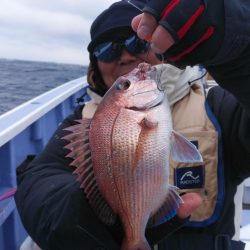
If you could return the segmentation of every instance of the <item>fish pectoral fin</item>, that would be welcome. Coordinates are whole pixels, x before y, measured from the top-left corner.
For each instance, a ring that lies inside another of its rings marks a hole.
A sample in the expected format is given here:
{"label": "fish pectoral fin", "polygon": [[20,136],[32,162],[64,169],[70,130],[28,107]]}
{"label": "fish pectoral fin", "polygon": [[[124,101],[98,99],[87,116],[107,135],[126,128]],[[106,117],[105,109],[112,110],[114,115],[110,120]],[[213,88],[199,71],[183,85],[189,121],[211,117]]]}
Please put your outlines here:
{"label": "fish pectoral fin", "polygon": [[157,127],[158,125],[158,120],[148,117],[145,117],[140,123],[140,124],[143,128],[147,128],[152,129]]}
{"label": "fish pectoral fin", "polygon": [[106,202],[101,194],[97,185],[96,179],[94,173],[92,162],[90,147],[88,130],[89,131],[91,120],[89,119],[85,119],[81,120],[77,120],[78,124],[69,127],[63,130],[69,131],[71,132],[62,138],[62,139],[70,141],[65,147],[71,151],[65,156],[74,159],[69,165],[77,168],[73,172],[77,177],[77,179],[80,184],[80,188],[82,188],[91,206],[99,218],[104,223],[108,225],[114,224],[116,220],[116,216],[110,207]]}
{"label": "fish pectoral fin", "polygon": [[196,147],[196,146],[183,136],[175,131],[172,131],[171,137],[170,142],[171,140],[170,146],[171,144],[171,155],[173,160],[177,162],[193,163],[196,162],[203,162],[203,159],[200,153]]}
{"label": "fish pectoral fin", "polygon": [[158,126],[158,121],[155,119],[147,117],[145,117],[140,121],[139,125],[140,125],[138,130],[134,137],[135,138],[137,138],[137,142],[134,144],[136,145],[132,159],[133,159],[132,165],[132,169],[135,171],[139,164],[138,164],[142,157],[143,153],[142,148],[143,150],[143,144],[146,142],[149,135],[152,130],[150,129],[153,129]]}
{"label": "fish pectoral fin", "polygon": [[172,185],[169,185],[169,189],[165,201],[158,211],[151,217],[149,221],[148,226],[156,226],[161,224],[169,220],[174,217],[177,213],[177,209],[179,208],[180,204],[183,204],[184,202],[177,192],[178,188]]}

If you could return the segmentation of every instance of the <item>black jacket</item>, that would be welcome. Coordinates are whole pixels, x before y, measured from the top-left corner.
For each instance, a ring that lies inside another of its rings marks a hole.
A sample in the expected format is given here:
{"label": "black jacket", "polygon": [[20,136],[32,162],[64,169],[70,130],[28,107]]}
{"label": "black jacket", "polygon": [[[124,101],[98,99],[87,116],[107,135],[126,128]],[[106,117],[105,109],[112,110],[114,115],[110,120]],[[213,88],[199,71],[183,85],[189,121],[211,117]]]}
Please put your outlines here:
{"label": "black jacket", "polygon": [[[224,170],[225,180],[225,191],[224,208],[218,221],[204,229],[193,229],[183,228],[162,243],[160,249],[182,249],[181,243],[175,242],[182,242],[186,250],[191,249],[214,249],[207,246],[205,237],[199,242],[192,241],[191,248],[187,248],[190,239],[197,239],[193,235],[213,235],[224,234],[231,238],[234,233],[234,197],[237,185],[250,175],[250,40],[250,7],[248,1],[240,0],[226,0],[224,12],[226,27],[223,34],[224,39],[220,48],[212,60],[209,55],[211,43],[207,42],[202,46],[204,55],[204,63],[209,72],[221,86],[213,88],[208,95],[207,100],[215,116],[219,122],[222,130]],[[72,125],[75,119],[81,118],[81,107],[78,107],[74,114],[65,119],[53,136],[45,149],[32,163],[27,170],[18,176],[18,189],[15,199],[23,223],[27,231],[31,236],[44,250],[49,249],[53,250],[102,249],[114,250],[119,248],[119,240],[116,236],[117,229],[106,227],[96,218],[82,192],[69,164],[71,160],[65,158],[65,151],[63,147],[67,142],[60,139],[65,132],[61,129]],[[192,54],[194,59],[198,52],[195,50]],[[209,61],[205,60],[209,57]]]}

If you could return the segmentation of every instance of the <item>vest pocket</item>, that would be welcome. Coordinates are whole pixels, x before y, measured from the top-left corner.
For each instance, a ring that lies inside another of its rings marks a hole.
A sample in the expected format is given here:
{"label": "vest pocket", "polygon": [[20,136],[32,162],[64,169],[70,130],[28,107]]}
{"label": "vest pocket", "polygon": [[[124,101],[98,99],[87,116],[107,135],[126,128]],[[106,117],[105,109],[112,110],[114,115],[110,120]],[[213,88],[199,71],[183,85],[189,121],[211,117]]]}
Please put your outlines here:
{"label": "vest pocket", "polygon": [[216,206],[218,194],[218,137],[217,132],[212,130],[208,131],[197,131],[197,128],[193,128],[196,132],[186,131],[177,131],[180,133],[193,143],[197,147],[201,154],[203,158],[203,163],[181,163],[175,162],[170,158],[170,184],[174,185],[178,187],[180,193],[185,192],[197,192],[201,196],[203,201],[201,206],[191,215],[190,221],[201,222],[210,218],[214,213]]}

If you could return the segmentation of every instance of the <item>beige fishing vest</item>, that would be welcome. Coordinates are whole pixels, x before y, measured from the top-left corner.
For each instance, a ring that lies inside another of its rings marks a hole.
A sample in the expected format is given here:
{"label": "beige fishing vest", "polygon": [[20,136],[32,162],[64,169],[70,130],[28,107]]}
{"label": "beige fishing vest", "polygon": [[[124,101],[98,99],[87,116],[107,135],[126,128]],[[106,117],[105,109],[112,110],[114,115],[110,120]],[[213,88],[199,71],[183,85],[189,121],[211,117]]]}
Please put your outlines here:
{"label": "beige fishing vest", "polygon": [[218,174],[218,132],[208,116],[205,107],[205,96],[203,88],[197,84],[193,84],[191,88],[190,94],[186,96],[174,105],[172,113],[174,130],[180,133],[196,145],[202,155],[204,162],[195,164],[179,163],[170,160],[170,183],[180,188],[180,193],[187,192],[195,192],[199,193],[203,200],[202,204],[191,216],[190,221],[196,223],[196,225],[203,224],[203,221],[207,225],[217,218],[219,213],[217,206],[221,206],[219,191]]}

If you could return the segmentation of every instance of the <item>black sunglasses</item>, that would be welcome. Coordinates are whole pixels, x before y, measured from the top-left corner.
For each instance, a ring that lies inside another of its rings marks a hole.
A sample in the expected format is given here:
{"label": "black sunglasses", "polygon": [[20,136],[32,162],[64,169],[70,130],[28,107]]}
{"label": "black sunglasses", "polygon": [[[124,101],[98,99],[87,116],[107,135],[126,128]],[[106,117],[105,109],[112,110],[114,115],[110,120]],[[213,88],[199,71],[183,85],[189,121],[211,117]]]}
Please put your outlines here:
{"label": "black sunglasses", "polygon": [[135,35],[134,35],[121,42],[107,42],[100,44],[95,48],[93,53],[97,60],[104,62],[111,62],[116,59],[120,57],[123,49],[125,48],[129,53],[134,54],[140,54],[144,53],[148,51],[150,47],[150,44],[144,40],[143,40],[139,38]]}

